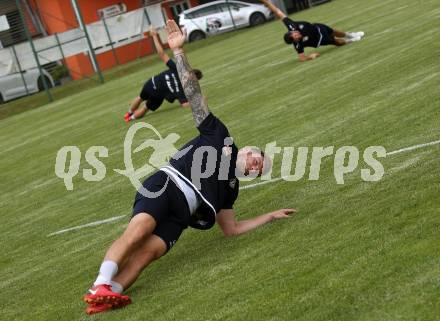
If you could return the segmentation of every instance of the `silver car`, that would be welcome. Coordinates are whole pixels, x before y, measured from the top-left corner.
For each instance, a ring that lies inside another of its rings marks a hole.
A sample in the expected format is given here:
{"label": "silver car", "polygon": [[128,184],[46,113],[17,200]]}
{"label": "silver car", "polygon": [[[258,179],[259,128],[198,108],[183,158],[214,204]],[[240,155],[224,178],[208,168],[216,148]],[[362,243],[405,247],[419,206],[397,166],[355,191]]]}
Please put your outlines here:
{"label": "silver car", "polygon": [[[15,73],[0,77],[0,104],[7,101],[29,94],[38,92],[44,90],[43,77],[46,79],[46,83],[50,88],[54,86],[54,81],[50,74],[45,70],[43,68],[43,76],[40,76],[39,70],[36,68],[24,71],[23,76],[19,73]],[[23,81],[23,77],[25,81],[26,87]]]}
{"label": "silver car", "polygon": [[202,39],[212,35],[230,31],[236,28],[259,25],[274,17],[273,13],[263,5],[249,3],[238,1],[226,1],[222,0],[212,2],[183,11],[179,16],[179,25],[187,30],[188,40],[190,42]]}

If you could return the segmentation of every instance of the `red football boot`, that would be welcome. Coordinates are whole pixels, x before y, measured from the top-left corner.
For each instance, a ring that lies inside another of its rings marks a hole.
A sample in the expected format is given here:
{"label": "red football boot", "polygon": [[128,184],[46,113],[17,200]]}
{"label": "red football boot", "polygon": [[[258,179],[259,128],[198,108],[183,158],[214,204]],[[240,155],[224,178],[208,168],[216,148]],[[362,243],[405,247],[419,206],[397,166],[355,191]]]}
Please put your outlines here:
{"label": "red football boot", "polygon": [[126,122],[130,122],[131,118],[132,113],[131,115],[128,111],[124,116],[125,123]]}
{"label": "red football boot", "polygon": [[88,305],[85,312],[89,315],[105,312],[109,310],[121,308],[127,305],[131,304],[131,300],[130,300],[118,305],[112,306],[111,304],[101,303],[95,304],[93,303]]}
{"label": "red football boot", "polygon": [[113,305],[104,303],[100,303],[94,304],[96,303],[89,304],[85,311],[87,313],[86,314],[90,315],[105,312],[109,310],[121,308],[132,303],[131,300],[130,300],[122,302],[120,305]]}
{"label": "red football boot", "polygon": [[131,303],[130,297],[112,291],[110,285],[102,284],[101,285],[93,286],[90,290],[89,288],[89,293],[84,296],[84,301],[89,304],[109,304],[115,307],[123,306]]}
{"label": "red football boot", "polygon": [[86,309],[86,314],[90,315],[98,313],[105,312],[111,309],[112,309],[112,305],[108,304],[90,304]]}

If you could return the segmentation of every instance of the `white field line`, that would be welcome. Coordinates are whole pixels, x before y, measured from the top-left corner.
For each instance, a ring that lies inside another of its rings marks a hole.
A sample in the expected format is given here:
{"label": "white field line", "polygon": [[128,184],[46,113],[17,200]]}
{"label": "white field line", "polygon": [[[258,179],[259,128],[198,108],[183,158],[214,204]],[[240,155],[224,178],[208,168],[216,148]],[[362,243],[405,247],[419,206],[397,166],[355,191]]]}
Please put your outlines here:
{"label": "white field line", "polygon": [[429,146],[440,144],[440,140],[436,140],[438,141],[435,141],[427,143],[415,145],[408,147],[404,148],[389,152],[387,152],[387,156],[388,156],[414,150]]}
{"label": "white field line", "polygon": [[399,91],[399,94],[409,91],[421,86],[423,84],[428,81],[429,81],[434,78],[438,75],[438,72],[434,72],[436,73],[431,74],[416,82],[412,83],[410,83],[407,87],[403,88]]}
{"label": "white field line", "polygon": [[420,155],[416,155],[416,156],[405,161],[401,164],[395,167],[388,169],[388,173],[394,174],[395,173],[403,170],[413,165],[419,161],[422,156]]}
{"label": "white field line", "polygon": [[[128,215],[120,215],[103,220],[97,221],[82,225],[64,229],[47,235],[48,236],[52,236],[61,234],[75,230],[83,229],[83,228],[96,226],[112,222],[123,218]],[[393,151],[387,153],[387,156],[393,155],[418,149],[426,147],[440,144],[440,140],[427,143],[415,145]],[[283,179],[281,178],[276,178],[269,180],[247,185],[240,187],[240,190],[250,189],[259,186],[277,182]]]}
{"label": "white field line", "polygon": [[281,180],[283,178],[276,178],[274,179],[273,179],[265,181],[261,181],[257,183],[246,185],[239,188],[241,190],[243,190],[253,188],[258,186],[267,184],[276,182]]}
{"label": "white field line", "polygon": [[[82,225],[64,229],[47,235],[48,236],[52,236],[57,235],[76,230],[100,225],[112,222],[123,218],[127,216],[128,215],[120,215],[122,216],[117,216],[113,217],[103,220],[93,222]],[[261,182],[240,187],[240,190],[252,188],[257,186],[275,182],[281,180],[281,178],[277,178],[270,180]]]}
{"label": "white field line", "polygon": [[89,227],[97,226],[103,224],[115,221],[127,216],[128,215],[123,215],[119,216],[116,216],[108,219],[97,221],[90,223],[78,226],[65,229],[49,234],[47,235],[50,236],[62,234],[67,232],[84,228]]}

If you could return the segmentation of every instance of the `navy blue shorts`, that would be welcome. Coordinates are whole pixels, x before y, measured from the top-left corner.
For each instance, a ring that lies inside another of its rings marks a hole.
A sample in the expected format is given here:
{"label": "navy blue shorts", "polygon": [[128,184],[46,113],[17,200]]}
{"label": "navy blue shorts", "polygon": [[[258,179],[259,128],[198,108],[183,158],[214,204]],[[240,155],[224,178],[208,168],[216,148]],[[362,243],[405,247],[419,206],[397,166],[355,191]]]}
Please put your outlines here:
{"label": "navy blue shorts", "polygon": [[334,45],[335,43],[335,39],[333,33],[334,32],[332,28],[324,24],[317,23],[313,24],[318,27],[322,36],[322,39],[320,45]]}
{"label": "navy blue shorts", "polygon": [[151,79],[144,84],[144,85],[139,96],[140,96],[142,100],[146,101],[146,105],[148,109],[153,111],[157,110],[160,107],[164,100],[164,98],[158,97],[154,88],[154,86]]}
{"label": "navy blue shorts", "polygon": [[152,216],[155,220],[157,225],[153,233],[162,239],[167,244],[167,252],[176,243],[184,229],[188,227],[190,220],[190,212],[184,195],[171,179],[168,179],[168,175],[162,171],[158,171],[144,181],[143,186],[150,192],[157,193],[167,184],[163,192],[158,196],[154,198],[145,197],[137,191],[134,204],[132,217],[140,213],[146,213]]}

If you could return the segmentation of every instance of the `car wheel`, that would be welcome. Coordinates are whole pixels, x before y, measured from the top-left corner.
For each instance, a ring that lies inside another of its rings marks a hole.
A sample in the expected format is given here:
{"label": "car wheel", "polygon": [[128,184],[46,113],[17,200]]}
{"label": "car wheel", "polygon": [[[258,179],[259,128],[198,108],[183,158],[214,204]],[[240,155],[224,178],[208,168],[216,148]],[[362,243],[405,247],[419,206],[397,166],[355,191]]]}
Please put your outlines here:
{"label": "car wheel", "polygon": [[[43,79],[41,76],[40,76],[38,80],[38,91],[42,91],[45,90]],[[49,90],[52,86],[52,84],[50,80],[47,76],[43,76],[45,81],[46,81],[46,85],[47,83]]]}
{"label": "car wheel", "polygon": [[259,12],[254,12],[250,17],[250,21],[249,19],[250,26],[253,26],[260,25],[266,22],[266,19],[264,15],[263,14]]}
{"label": "car wheel", "polygon": [[206,38],[206,34],[201,31],[197,30],[191,33],[189,37],[189,42],[191,42],[201,40]]}

